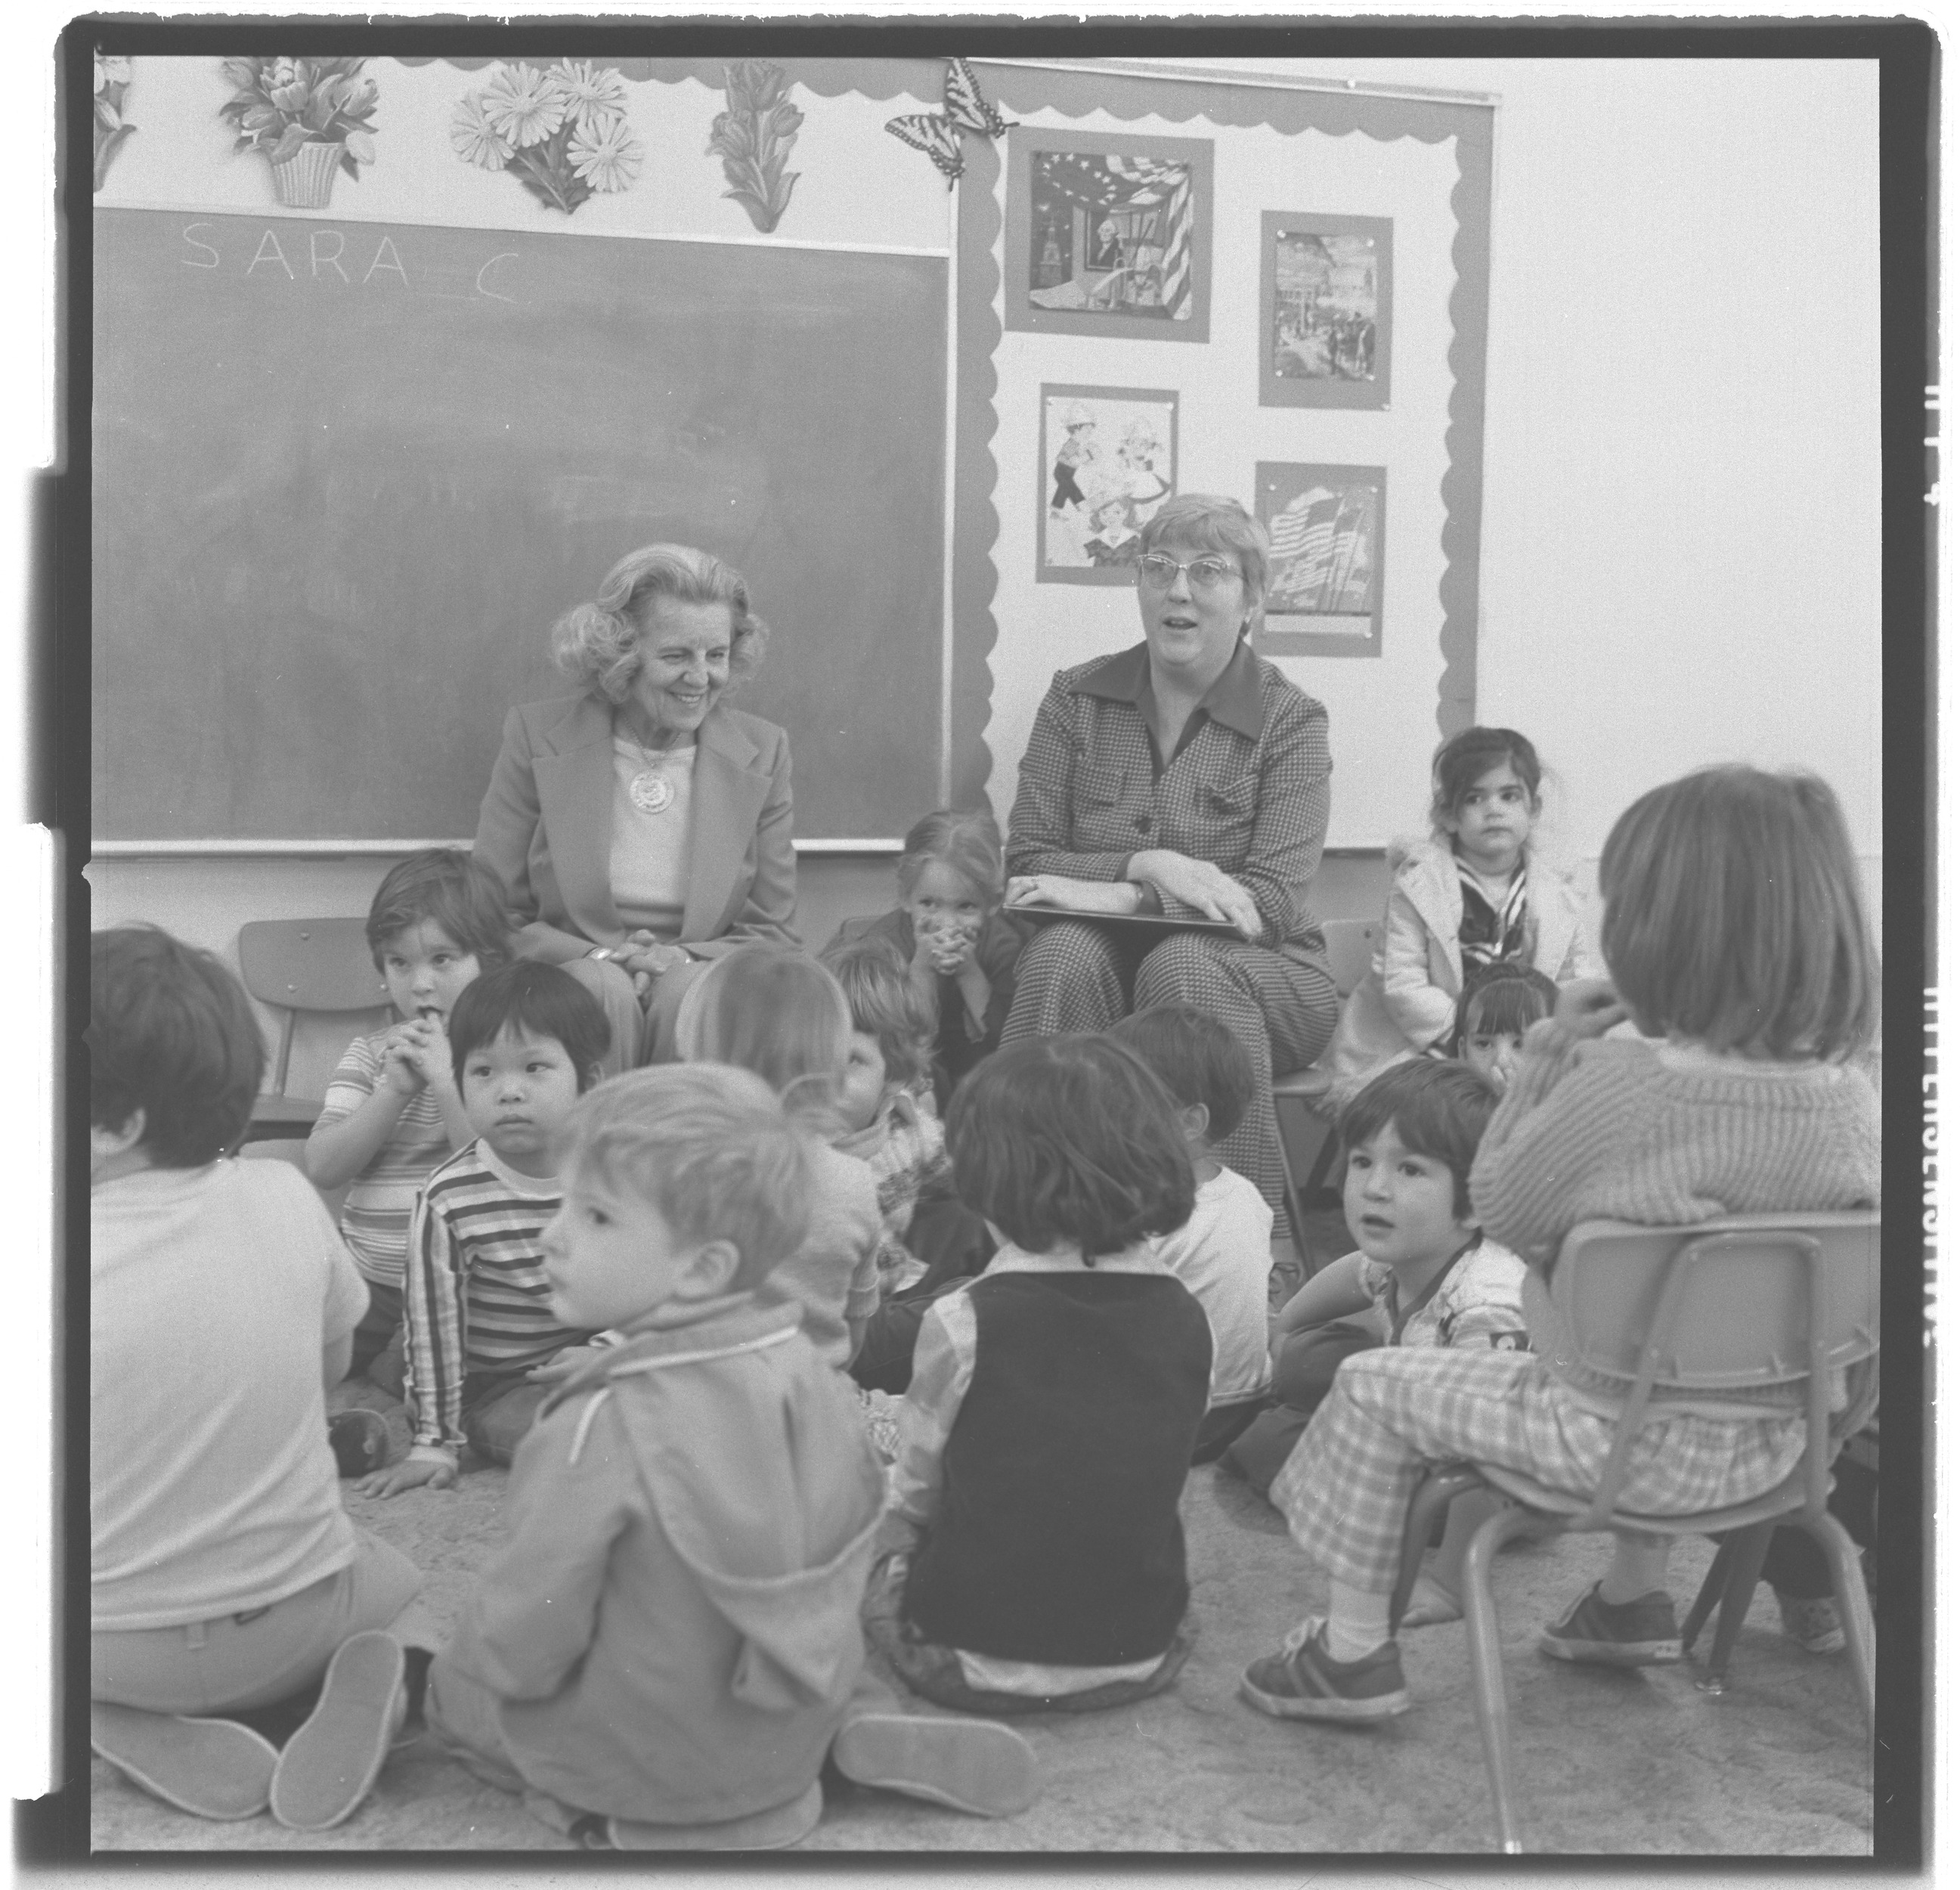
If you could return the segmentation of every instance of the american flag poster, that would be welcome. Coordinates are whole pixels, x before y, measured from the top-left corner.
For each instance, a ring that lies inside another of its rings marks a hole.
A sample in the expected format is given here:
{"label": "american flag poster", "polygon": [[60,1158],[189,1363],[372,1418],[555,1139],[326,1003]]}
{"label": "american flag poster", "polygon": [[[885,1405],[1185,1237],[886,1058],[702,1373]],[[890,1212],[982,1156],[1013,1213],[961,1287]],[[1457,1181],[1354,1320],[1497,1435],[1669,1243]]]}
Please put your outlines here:
{"label": "american flag poster", "polygon": [[1276,631],[1307,631],[1345,644],[1349,654],[1379,654],[1386,471],[1379,466],[1260,463],[1257,476],[1257,511],[1270,536],[1270,558],[1265,614]]}

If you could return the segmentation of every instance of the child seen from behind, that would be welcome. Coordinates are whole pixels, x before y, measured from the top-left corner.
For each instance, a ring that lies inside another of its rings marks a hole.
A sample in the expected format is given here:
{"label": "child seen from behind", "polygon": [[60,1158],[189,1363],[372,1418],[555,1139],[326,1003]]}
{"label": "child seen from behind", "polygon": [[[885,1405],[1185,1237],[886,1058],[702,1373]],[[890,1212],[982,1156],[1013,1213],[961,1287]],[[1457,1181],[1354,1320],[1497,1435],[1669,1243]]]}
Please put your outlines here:
{"label": "child seen from behind", "polygon": [[867,1631],[909,1687],[928,1699],[970,1711],[1078,1710],[1125,1704],[1169,1686],[1191,1647],[1179,1494],[1208,1399],[1213,1347],[1209,1323],[1196,1300],[1157,1257],[1153,1239],[1184,1224],[1195,1192],[1190,1161],[1169,1094],[1133,1053],[1104,1036],[1067,1035],[1015,1044],[985,1061],[956,1092],[948,1128],[959,1192],[1002,1242],[983,1275],[933,1303],[923,1320],[901,1421],[892,1504],[866,1605]]}
{"label": "child seen from behind", "polygon": [[369,1310],[356,1332],[352,1370],[399,1395],[403,1379],[399,1340],[406,1253],[412,1214],[422,1188],[436,1166],[476,1138],[454,1078],[446,1021],[462,991],[482,972],[510,962],[505,892],[495,873],[460,851],[430,848],[401,861],[385,875],[371,904],[366,928],[368,945],[398,1018],[388,1030],[353,1040],[329,1079],[320,1115],[305,1147],[306,1172],[323,1191],[345,1186],[341,1231],[369,1289]]}
{"label": "child seen from behind", "polygon": [[1171,1096],[1193,1165],[1195,1193],[1192,1214],[1182,1227],[1160,1238],[1157,1255],[1196,1297],[1211,1324],[1214,1348],[1210,1408],[1200,1431],[1193,1462],[1213,1462],[1262,1409],[1271,1375],[1268,1338],[1273,1213],[1252,1182],[1221,1163],[1214,1150],[1243,1120],[1255,1080],[1249,1058],[1232,1032],[1216,1017],[1195,1006],[1145,1007],[1118,1023],[1109,1032],[1155,1074]]}
{"label": "child seen from behind", "polygon": [[[323,1391],[342,1378],[368,1292],[315,1192],[288,1163],[229,1160],[247,1128],[263,1066],[264,1050],[249,1000],[218,960],[151,927],[97,932],[91,940],[90,1026],[91,1737],[94,1749],[146,1789],[182,1809],[210,1818],[245,1818],[266,1809],[294,1829],[326,1829],[355,1810],[381,1764],[394,1724],[403,1655],[385,1630],[418,1590],[420,1571],[345,1515],[327,1440]],[[232,1716],[289,1705],[305,1719],[282,1750]]]}
{"label": "child seen from behind", "polygon": [[631,1849],[762,1848],[794,1844],[819,1822],[826,1753],[848,1778],[996,1815],[1023,1808],[1035,1796],[1032,1752],[1008,1728],[978,1722],[908,1717],[864,1675],[858,1610],[883,1491],[847,1389],[800,1332],[794,1304],[765,1305],[756,1290],[804,1236],[812,1148],[758,1076],[706,1064],[641,1070],[607,1083],[578,1106],[570,1125],[563,1203],[542,1242],[553,1312],[569,1328],[609,1328],[620,1338],[555,1390],[517,1457],[506,1500],[507,1544],[470,1597],[453,1642],[428,1668],[427,1716],[432,1732],[466,1764],[587,1845]]}
{"label": "child seen from behind", "polygon": [[1532,967],[1559,984],[1599,973],[1576,891],[1534,855],[1530,842],[1541,811],[1542,768],[1533,744],[1513,729],[1470,727],[1446,740],[1433,759],[1430,837],[1389,849],[1392,878],[1377,963],[1348,998],[1329,1052],[1336,1102],[1343,1102],[1382,1066],[1419,1054],[1447,1055],[1459,998],[1467,984],[1500,965]]}
{"label": "child seen from behind", "polygon": [[811,958],[788,947],[751,942],[708,965],[689,989],[676,1018],[676,1047],[685,1061],[726,1063],[760,1075],[794,1120],[819,1139],[811,1153],[809,1229],[802,1246],[773,1270],[762,1292],[772,1303],[792,1301],[801,1309],[804,1334],[828,1363],[846,1368],[880,1301],[877,1257],[881,1230],[877,1183],[868,1166],[826,1144],[870,1125],[885,1085],[876,1044],[854,1031],[848,1006],[835,978]]}
{"label": "child seen from behind", "polygon": [[973,1066],[997,1048],[1013,995],[1013,973],[1025,937],[1001,908],[1005,875],[1001,836],[992,816],[983,809],[940,810],[921,819],[907,834],[898,870],[900,906],[880,918],[845,921],[832,945],[861,938],[886,940],[898,951],[934,1020],[932,1088],[943,1116],[953,1089]]}
{"label": "child seen from behind", "polygon": [[[1529,1348],[1521,1299],[1526,1268],[1516,1254],[1481,1234],[1468,1197],[1472,1163],[1499,1096],[1488,1080],[1459,1062],[1423,1059],[1392,1066],[1375,1077],[1343,1111],[1338,1124],[1344,1216],[1357,1250],[1316,1271],[1281,1309],[1273,1335],[1276,1407],[1264,1413],[1232,1449],[1233,1463],[1265,1492],[1326,1395],[1343,1359],[1378,1345],[1520,1351]],[[1455,1502],[1437,1566],[1420,1577],[1402,1624],[1412,1627],[1461,1617],[1461,1558],[1472,1529],[1488,1509],[1477,1497]]]}
{"label": "child seen from behind", "polygon": [[[1426,1463],[1459,1457],[1513,1469],[1578,1496],[1590,1495],[1604,1468],[1624,1388],[1583,1368],[1547,1285],[1564,1235],[1592,1217],[1675,1226],[1726,1214],[1850,1210],[1877,1201],[1880,1131],[1877,1098],[1854,1059],[1872,1038],[1877,1010],[1877,968],[1844,817],[1828,786],[1812,775],[1713,768],[1650,791],[1615,822],[1601,861],[1604,951],[1613,979],[1567,987],[1552,1018],[1536,1024],[1472,1169],[1472,1206],[1486,1230],[1528,1262],[1523,1301],[1534,1352],[1379,1350],[1349,1359],[1273,1488],[1297,1541],[1331,1576],[1329,1609],[1246,1671],[1243,1691],[1260,1710],[1284,1717],[1367,1719],[1404,1710],[1408,1701],[1387,1618],[1406,1507]],[[1619,1506],[1637,1514],[1690,1516],[1747,1500],[1782,1481],[1802,1456],[1806,1422],[1789,1385],[1724,1392],[1723,1405],[1755,1407],[1750,1417],[1707,1413],[1662,1377],[1628,1464]],[[1555,1657],[1624,1666],[1679,1659],[1681,1644],[1665,1582],[1669,1538],[1617,1535],[1612,1567],[1540,1640]],[[1878,1396],[1876,1357],[1832,1376],[1831,1435],[1840,1443],[1869,1419]],[[1605,1036],[1630,1018],[1640,1039]]]}
{"label": "child seen from behind", "polygon": [[533,961],[518,961],[480,978],[460,995],[447,1021],[454,1079],[477,1139],[438,1167],[428,1180],[412,1226],[406,1271],[406,1332],[412,1448],[403,1461],[363,1479],[361,1493],[387,1497],[425,1484],[444,1488],[455,1482],[465,1442],[491,1462],[506,1465],[549,1389],[536,1374],[593,1335],[563,1325],[549,1310],[540,1239],[560,1204],[555,1141],[579,1096],[597,1081],[611,1031],[597,999],[564,970]]}

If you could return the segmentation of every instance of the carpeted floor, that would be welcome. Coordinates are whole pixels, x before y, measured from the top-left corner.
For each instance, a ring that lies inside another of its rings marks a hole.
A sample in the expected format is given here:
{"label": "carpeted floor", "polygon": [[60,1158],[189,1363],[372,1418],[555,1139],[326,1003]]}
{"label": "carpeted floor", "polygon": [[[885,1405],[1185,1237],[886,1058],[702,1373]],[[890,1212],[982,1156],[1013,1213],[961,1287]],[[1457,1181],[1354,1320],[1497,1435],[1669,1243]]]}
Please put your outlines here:
{"label": "carpeted floor", "polygon": [[[1273,1722],[1235,1698],[1239,1672],[1324,1597],[1324,1584],[1291,1544],[1277,1514],[1234,1478],[1209,1468],[1192,1472],[1183,1499],[1198,1647],[1169,1694],[1125,1711],[1023,1721],[1042,1764],[1042,1796],[1020,1817],[991,1823],[853,1787],[836,1792],[804,1850],[950,1852],[1449,1853],[1492,1848],[1493,1829],[1460,1624],[1409,1632],[1402,1643],[1413,1710],[1373,1729],[1346,1730]],[[1537,1851],[1634,1855],[1867,1856],[1872,1806],[1865,1736],[1844,1658],[1806,1656],[1780,1637],[1770,1591],[1761,1589],[1722,1698],[1697,1691],[1694,1666],[1621,1674],[1552,1662],[1534,1651],[1536,1630],[1589,1579],[1606,1552],[1602,1540],[1567,1538],[1500,1557],[1497,1586],[1528,1847]],[[393,1757],[367,1804],[342,1828],[303,1839],[262,1815],[235,1824],[203,1823],[151,1800],[98,1760],[93,1776],[93,1840],[98,1851],[553,1850],[566,1842],[508,1798],[441,1758],[425,1742]],[[412,1556],[427,1575],[409,1637],[439,1634],[454,1616],[473,1571],[497,1538],[502,1473],[473,1469],[453,1491],[415,1491],[385,1503],[349,1497],[354,1517]],[[1698,1542],[1677,1554],[1673,1586],[1680,1602],[1692,1596],[1709,1552]],[[361,1386],[344,1388],[335,1402],[387,1402]]]}

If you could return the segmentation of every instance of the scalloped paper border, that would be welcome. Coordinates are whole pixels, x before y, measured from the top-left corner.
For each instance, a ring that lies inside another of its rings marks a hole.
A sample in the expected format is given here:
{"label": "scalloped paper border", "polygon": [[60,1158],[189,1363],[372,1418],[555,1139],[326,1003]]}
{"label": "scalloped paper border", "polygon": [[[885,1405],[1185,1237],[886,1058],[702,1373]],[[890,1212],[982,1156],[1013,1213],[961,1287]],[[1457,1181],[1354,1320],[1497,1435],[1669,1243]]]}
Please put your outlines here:
{"label": "scalloped paper border", "polygon": [[[1452,377],[1444,446],[1441,655],[1436,721],[1445,737],[1473,722],[1475,695],[1494,103],[1446,102],[1061,71],[988,64],[1001,109],[1010,114],[1052,110],[1079,118],[1099,109],[1125,121],[1152,115],[1180,126],[1200,118],[1214,128],[1265,126],[1288,135],[1312,129],[1335,137],[1357,132],[1384,142],[1409,137],[1433,144],[1454,138],[1459,175],[1449,199],[1456,223],[1448,360]],[[992,441],[998,427],[994,355],[1004,332],[994,302],[1001,286],[1000,155],[994,144],[973,142],[967,148],[967,169],[959,192],[956,307],[959,368],[954,472],[953,786],[955,805],[975,804],[988,788],[992,760],[985,738],[993,688],[990,657],[999,633],[991,607],[998,581],[992,555],[1001,533]]]}

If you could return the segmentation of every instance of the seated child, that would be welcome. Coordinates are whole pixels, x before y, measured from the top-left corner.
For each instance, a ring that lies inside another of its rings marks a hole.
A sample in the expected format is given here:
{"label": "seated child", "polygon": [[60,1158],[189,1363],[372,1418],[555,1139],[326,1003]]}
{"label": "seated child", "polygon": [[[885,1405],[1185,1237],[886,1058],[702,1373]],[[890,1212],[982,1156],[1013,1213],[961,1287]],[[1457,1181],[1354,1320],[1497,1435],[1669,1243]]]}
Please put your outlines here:
{"label": "seated child", "polygon": [[[1518,1069],[1484,1135],[1472,1169],[1471,1204],[1484,1229],[1527,1262],[1523,1303],[1532,1351],[1386,1348],[1348,1359],[1272,1488],[1296,1541],[1330,1576],[1328,1615],[1300,1623],[1278,1651],[1247,1669],[1241,1690],[1259,1710],[1288,1718],[1367,1720],[1405,1710],[1409,1701],[1389,1616],[1408,1503],[1426,1465],[1461,1456],[1513,1469],[1581,1498],[1596,1492],[1608,1462],[1626,1386],[1580,1360],[1548,1281],[1565,1234],[1589,1218],[1680,1226],[1722,1214],[1845,1210],[1876,1201],[1879,1169],[1879,1102],[1856,1063],[1876,1022],[1877,968],[1849,838],[1835,796],[1818,777],[1733,766],[1707,768],[1648,792],[1616,820],[1601,857],[1604,948],[1613,979],[1565,987],[1553,1017],[1532,1027]],[[1802,1459],[1808,1425],[1800,1389],[1788,1381],[1728,1391],[1713,1409],[1662,1372],[1647,1420],[1631,1442],[1615,1500],[1627,1513],[1690,1520],[1776,1488]],[[1671,1535],[1616,1534],[1612,1566],[1539,1638],[1554,1658],[1627,1667],[1680,1659],[1682,1647],[1666,1580]],[[1857,1434],[1875,1411],[1879,1378],[1875,1357],[1830,1375],[1829,1445]],[[1638,1039],[1606,1036],[1630,1018]]]}
{"label": "seated child", "polygon": [[811,1187],[808,1232],[802,1246],[773,1270],[760,1292],[771,1303],[795,1303],[801,1309],[804,1334],[826,1361],[842,1371],[849,1363],[880,1300],[877,1258],[881,1227],[877,1183],[868,1166],[823,1144],[870,1123],[884,1083],[874,1044],[854,1032],[848,1006],[835,978],[813,959],[790,947],[759,942],[745,943],[706,966],[689,988],[676,1017],[676,1045],[684,1061],[724,1063],[758,1074],[780,1098],[792,1118],[821,1138],[810,1153]]}
{"label": "seated child", "polygon": [[464,852],[437,848],[413,854],[388,871],[376,892],[366,924],[368,944],[399,1020],[386,1031],[353,1040],[330,1078],[320,1115],[304,1148],[307,1172],[322,1191],[345,1186],[341,1232],[369,1290],[369,1311],[355,1332],[352,1370],[399,1396],[404,1376],[399,1338],[406,1251],[411,1217],[422,1187],[434,1166],[476,1138],[453,1077],[445,1021],[462,991],[481,973],[509,961],[506,893],[495,873]]}
{"label": "seated child", "polygon": [[[1526,1269],[1517,1255],[1480,1234],[1468,1199],[1470,1167],[1498,1097],[1487,1081],[1459,1062],[1424,1059],[1392,1066],[1371,1080],[1342,1112],[1338,1129],[1344,1163],[1343,1209],[1358,1250],[1316,1272],[1279,1312],[1274,1338],[1275,1408],[1264,1412],[1231,1449],[1231,1460],[1262,1493],[1267,1491],[1327,1393],[1343,1359],[1379,1345],[1522,1350],[1528,1347],[1521,1298]],[[1403,1621],[1405,1627],[1460,1618],[1461,1556],[1483,1507],[1468,1497],[1454,1504],[1437,1568],[1421,1577]]]}
{"label": "seated child", "polygon": [[1139,1010],[1115,1024],[1109,1034],[1135,1053],[1170,1092],[1192,1162],[1197,1192],[1189,1220],[1158,1241],[1157,1255],[1197,1297],[1211,1324],[1214,1346],[1210,1408],[1201,1428],[1193,1463],[1214,1462],[1263,1408],[1271,1374],[1267,1338],[1274,1214],[1252,1182],[1220,1163],[1213,1150],[1239,1125],[1252,1097],[1255,1078],[1249,1056],[1233,1033],[1215,1017],[1194,1006],[1165,1005]]}
{"label": "seated child", "polygon": [[915,1284],[925,1269],[906,1246],[914,1212],[922,1189],[951,1180],[944,1133],[930,1093],[931,1034],[936,1021],[894,946],[880,938],[833,940],[820,959],[844,992],[854,1029],[852,1070],[840,1107],[844,1131],[832,1138],[832,1147],[867,1164],[876,1179],[881,1223],[877,1258],[881,1295],[886,1298]]}
{"label": "seated child", "polygon": [[[323,1392],[342,1377],[367,1292],[315,1191],[287,1163],[230,1160],[250,1119],[265,1055],[247,994],[217,959],[151,927],[131,926],[94,934],[90,1021],[91,1739],[94,1750],[143,1787],[181,1809],[212,1818],[245,1818],[266,1809],[293,1828],[323,1830],[353,1812],[380,1767],[393,1726],[402,1654],[385,1630],[419,1589],[420,1572],[398,1551],[354,1525],[344,1512],[327,1439]],[[292,1701],[313,1688],[319,1703],[282,1751],[230,1716]]]}
{"label": "seated child", "polygon": [[447,1020],[454,1077],[476,1139],[431,1173],[415,1214],[407,1258],[406,1323],[412,1447],[402,1462],[371,1474],[358,1486],[362,1494],[387,1497],[425,1484],[441,1488],[454,1484],[464,1443],[492,1463],[507,1464],[550,1389],[536,1374],[567,1348],[581,1347],[593,1334],[563,1325],[551,1312],[540,1239],[561,1202],[555,1141],[579,1095],[597,1080],[610,1029],[597,998],[559,967],[521,959],[477,978],[458,998]]}
{"label": "seated child", "polygon": [[969,1710],[1080,1710],[1124,1704],[1161,1691],[1175,1678],[1192,1646],[1179,1495],[1208,1399],[1213,1342],[1203,1309],[1157,1256],[1150,1236],[1169,1233],[1189,1217],[1195,1188],[1169,1096],[1132,1052],[1104,1036],[1068,1035],[1019,1042],[986,1060],[955,1094],[949,1127],[958,1188],[1004,1243],[982,1276],[934,1302],[924,1316],[902,1418],[891,1508],[866,1605],[867,1631],[909,1687],[929,1700]]}
{"label": "seated child", "polygon": [[900,906],[880,917],[845,921],[832,943],[867,937],[887,940],[897,949],[935,1019],[933,1080],[934,1099],[943,1118],[953,1089],[979,1060],[996,1049],[1013,998],[1013,970],[1026,938],[1020,924],[1001,910],[1004,869],[1001,836],[992,816],[984,810],[937,811],[918,821],[907,835],[897,869]]}
{"label": "seated child", "polygon": [[811,1149],[759,1077],[730,1068],[686,1064],[640,1070],[605,1083],[576,1109],[564,1166],[565,1200],[543,1242],[552,1307],[568,1327],[612,1328],[622,1336],[555,1390],[516,1459],[506,1500],[506,1544],[469,1598],[455,1638],[427,1671],[429,1729],[464,1764],[587,1844],[629,1849],[761,1848],[795,1844],[822,1812],[819,1772],[827,1752],[845,1777],[988,1815],[1020,1810],[1036,1796],[1032,1752],[1006,1726],[906,1716],[864,1675],[858,1608],[881,1505],[883,1484],[845,1387],[800,1331],[794,1304],[764,1305],[755,1290],[803,1236]]}
{"label": "seated child", "polygon": [[1506,965],[1494,968],[1488,975],[1468,982],[1459,998],[1449,1052],[1485,1078],[1500,1095],[1507,1089],[1528,1029],[1533,1023],[1552,1014],[1558,991],[1551,980],[1532,968]]}
{"label": "seated child", "polygon": [[1559,984],[1599,973],[1574,888],[1531,854],[1530,839],[1540,811],[1541,765],[1531,742],[1513,729],[1471,727],[1446,740],[1433,757],[1431,837],[1389,849],[1392,880],[1376,966],[1349,997],[1327,1056],[1335,1077],[1332,1099],[1338,1107],[1383,1066],[1421,1054],[1446,1055],[1459,996],[1473,975],[1502,963],[1531,966]]}

